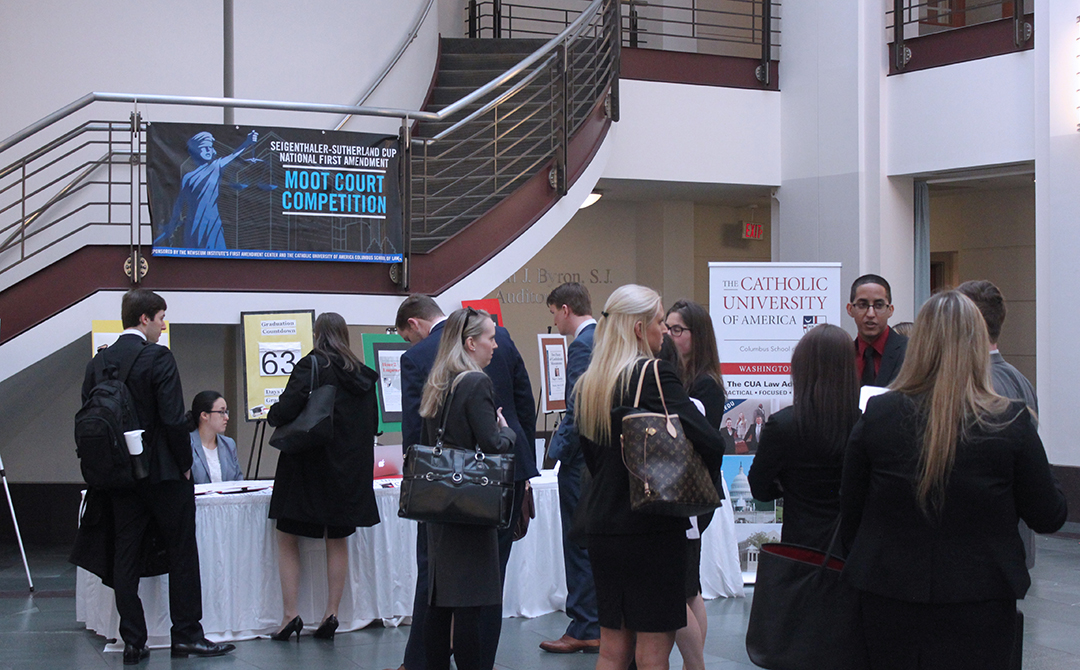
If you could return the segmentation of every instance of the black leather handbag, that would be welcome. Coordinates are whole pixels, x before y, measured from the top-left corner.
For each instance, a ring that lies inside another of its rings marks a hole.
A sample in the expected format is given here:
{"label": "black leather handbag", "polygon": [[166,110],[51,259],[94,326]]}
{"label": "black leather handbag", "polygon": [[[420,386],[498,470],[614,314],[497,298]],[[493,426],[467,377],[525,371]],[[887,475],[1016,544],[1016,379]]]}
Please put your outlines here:
{"label": "black leather handbag", "polygon": [[644,379],[651,366],[664,410],[663,414],[643,411],[632,412],[622,418],[622,459],[629,473],[631,509],[635,511],[671,516],[690,517],[710,512],[721,505],[721,498],[704,462],[684,434],[679,417],[668,413],[658,372],[659,359],[642,366],[633,407],[638,408]]}
{"label": "black leather handbag", "polygon": [[826,552],[793,544],[780,543],[764,544],[760,549],[754,595],[746,636],[746,651],[754,665],[772,670],[863,670],[869,666],[858,606],[858,592],[839,578],[845,562],[834,554],[839,529],[839,525]]}
{"label": "black leather handbag", "polygon": [[443,437],[450,405],[453,397],[452,392],[445,403],[443,419],[434,446],[412,445],[407,448],[399,502],[399,517],[418,521],[489,526],[501,528],[509,528],[514,496],[514,465],[513,454],[484,454],[477,445],[472,451],[444,445]]}
{"label": "black leather handbag", "polygon": [[319,387],[318,376],[318,358],[312,354],[311,379],[307,401],[304,407],[294,420],[275,429],[269,440],[270,445],[286,454],[298,454],[313,448],[324,446],[330,442],[333,436],[333,417],[336,394],[336,387],[330,383]]}

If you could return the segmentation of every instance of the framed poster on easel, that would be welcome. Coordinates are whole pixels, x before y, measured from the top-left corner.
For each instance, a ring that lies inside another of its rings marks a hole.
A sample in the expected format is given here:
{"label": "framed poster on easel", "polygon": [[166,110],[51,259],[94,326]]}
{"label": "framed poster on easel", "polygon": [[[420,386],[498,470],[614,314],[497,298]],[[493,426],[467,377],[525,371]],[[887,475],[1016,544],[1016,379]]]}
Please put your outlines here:
{"label": "framed poster on easel", "polygon": [[379,421],[378,430],[382,432],[400,432],[402,413],[402,391],[400,369],[400,357],[411,345],[398,335],[372,334],[361,334],[365,364],[375,370],[379,376],[378,393]]}
{"label": "framed poster on easel", "polygon": [[546,414],[566,410],[566,378],[567,348],[566,339],[563,335],[537,334],[541,373],[541,411]]}
{"label": "framed poster on easel", "polygon": [[314,310],[241,312],[244,359],[245,418],[249,421],[259,421],[265,419],[270,406],[275,403],[283,390],[296,363],[313,348]]}

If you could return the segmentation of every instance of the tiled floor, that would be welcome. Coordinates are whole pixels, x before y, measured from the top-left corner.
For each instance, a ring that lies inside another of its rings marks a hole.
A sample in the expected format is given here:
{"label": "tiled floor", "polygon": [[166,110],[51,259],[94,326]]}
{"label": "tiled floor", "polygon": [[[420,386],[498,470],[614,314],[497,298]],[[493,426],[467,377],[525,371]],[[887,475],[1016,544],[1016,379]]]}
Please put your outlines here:
{"label": "tiled floor", "polygon": [[[64,550],[32,550],[30,558],[37,593],[29,595],[17,548],[0,546],[0,669],[122,668],[120,654],[102,652],[106,640],[86,630],[75,621],[74,568],[67,564]],[[1069,524],[1059,535],[1039,538],[1038,564],[1033,572],[1033,587],[1021,605],[1025,613],[1024,667],[1028,670],[1080,668],[1080,524]],[[375,670],[399,666],[409,628],[389,629],[376,627],[341,635],[332,643],[321,643],[309,637],[289,644],[258,640],[238,643],[236,653],[221,658],[172,660],[166,650],[155,650],[142,668],[176,667],[209,670],[215,668],[280,670],[361,668]],[[508,619],[504,624],[497,665],[508,670],[592,670],[596,657],[579,654],[567,656],[545,654],[536,647],[543,640],[560,636],[567,620],[560,612],[534,619]],[[709,630],[705,648],[708,670],[749,670],[753,667],[746,655],[743,642],[751,598],[707,602]],[[677,652],[672,655],[672,667],[682,665]]]}

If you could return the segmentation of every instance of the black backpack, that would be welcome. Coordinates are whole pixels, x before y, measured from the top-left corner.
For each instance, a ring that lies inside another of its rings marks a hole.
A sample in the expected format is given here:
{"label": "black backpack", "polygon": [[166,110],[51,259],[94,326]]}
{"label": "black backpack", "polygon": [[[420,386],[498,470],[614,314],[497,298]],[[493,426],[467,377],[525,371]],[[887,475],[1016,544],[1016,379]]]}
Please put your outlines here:
{"label": "black backpack", "polygon": [[131,459],[125,443],[124,432],[140,428],[136,409],[126,380],[136,360],[146,347],[141,347],[118,372],[116,366],[105,362],[104,357],[105,351],[98,353],[94,360],[94,386],[82,408],[76,413],[74,435],[83,478],[89,486],[106,489],[131,488],[134,484]]}

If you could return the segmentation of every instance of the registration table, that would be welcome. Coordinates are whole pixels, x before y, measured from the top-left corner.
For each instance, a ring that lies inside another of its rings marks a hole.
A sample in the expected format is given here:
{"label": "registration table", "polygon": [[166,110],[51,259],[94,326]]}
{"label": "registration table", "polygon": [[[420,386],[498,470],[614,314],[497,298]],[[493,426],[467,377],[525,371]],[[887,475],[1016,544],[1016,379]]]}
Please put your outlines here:
{"label": "registration table", "polygon": [[[246,482],[249,492],[198,495],[196,529],[202,581],[204,632],[211,641],[240,640],[269,635],[281,625],[282,609],[274,525],[268,518],[271,482]],[[382,522],[374,527],[359,529],[349,540],[350,571],[338,616],[342,632],[359,629],[377,620],[396,626],[411,614],[416,575],[415,552],[416,523],[397,517],[398,488],[376,486],[376,498]],[[554,474],[548,471],[532,481],[536,512],[526,537],[514,544],[504,591],[503,616],[535,617],[564,608],[566,594],[557,485]],[[701,577],[706,596],[743,595],[733,532],[729,541],[711,529],[706,534]],[[111,640],[119,637],[119,620],[112,591],[90,573],[79,568],[76,589],[76,617],[91,630]],[[302,577],[298,613],[311,630],[318,625],[327,600],[325,550],[323,540],[301,538]],[[169,645],[168,576],[141,579],[140,596],[143,602],[151,646]]]}

